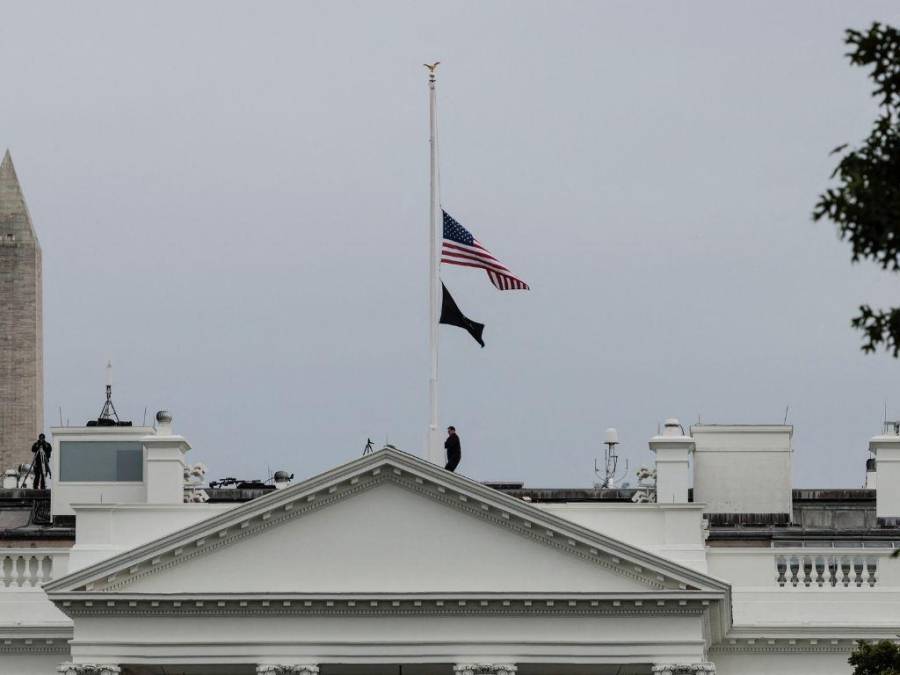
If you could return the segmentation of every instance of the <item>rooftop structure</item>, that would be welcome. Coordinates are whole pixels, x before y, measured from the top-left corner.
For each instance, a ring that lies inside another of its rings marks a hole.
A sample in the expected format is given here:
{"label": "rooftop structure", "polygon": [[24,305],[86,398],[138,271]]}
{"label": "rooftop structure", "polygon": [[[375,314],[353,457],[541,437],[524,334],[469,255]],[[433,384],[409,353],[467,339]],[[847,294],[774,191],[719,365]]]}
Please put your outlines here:
{"label": "rooftop structure", "polygon": [[781,480],[780,471],[790,473],[791,427],[739,425],[684,428],[673,419],[649,443],[657,462],[637,488],[535,489],[519,483],[479,483],[388,447],[292,485],[283,471],[276,485],[214,489],[198,483],[199,465],[188,463],[189,443],[173,430],[171,414],[160,412],[155,427],[83,427],[53,429],[55,484],[51,491],[0,490],[0,672],[51,673],[61,663],[76,675],[251,674],[355,675],[360,672],[479,675],[706,673],[847,673],[846,659],[856,639],[895,639],[900,627],[900,565],[890,558],[900,546],[896,482],[890,457],[900,442],[896,429],[873,437],[867,483],[875,489],[798,490]]}

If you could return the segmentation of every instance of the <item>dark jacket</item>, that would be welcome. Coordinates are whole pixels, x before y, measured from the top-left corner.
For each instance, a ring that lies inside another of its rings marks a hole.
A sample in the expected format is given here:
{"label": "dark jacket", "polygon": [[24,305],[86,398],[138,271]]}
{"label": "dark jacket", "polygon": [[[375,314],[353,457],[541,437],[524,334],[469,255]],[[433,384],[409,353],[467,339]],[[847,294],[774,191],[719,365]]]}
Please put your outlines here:
{"label": "dark jacket", "polygon": [[46,460],[49,466],[50,456],[52,451],[52,447],[50,443],[45,440],[44,441],[38,440],[32,446],[31,450],[35,457],[35,462],[40,464],[39,458],[37,455],[38,449],[43,449]]}
{"label": "dark jacket", "polygon": [[449,435],[445,442],[444,447],[447,452],[448,456],[460,455],[461,451],[460,440],[457,434]]}

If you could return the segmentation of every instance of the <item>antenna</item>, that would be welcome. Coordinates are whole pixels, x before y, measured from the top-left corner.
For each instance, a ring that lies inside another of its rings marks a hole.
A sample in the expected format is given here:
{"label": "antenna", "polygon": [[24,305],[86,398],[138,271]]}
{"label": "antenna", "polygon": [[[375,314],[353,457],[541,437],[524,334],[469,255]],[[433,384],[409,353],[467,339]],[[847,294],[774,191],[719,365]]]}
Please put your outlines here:
{"label": "antenna", "polygon": [[111,394],[112,390],[112,368],[111,361],[108,361],[106,368],[106,400],[97,421],[102,424],[101,420],[106,420],[109,425],[117,424],[119,420],[117,412],[113,403]]}
{"label": "antenna", "polygon": [[89,420],[86,426],[131,426],[133,422],[120,420],[112,400],[112,368],[111,361],[108,361],[106,368],[106,388],[105,401],[101,410],[100,414],[96,420]]}
{"label": "antenna", "polygon": [[594,465],[595,473],[601,480],[595,485],[600,488],[614,489],[616,482],[627,474],[628,468],[628,463],[626,459],[625,469],[621,476],[616,477],[618,458],[616,447],[619,443],[617,430],[609,427],[606,431],[606,439],[604,442],[606,449],[604,453],[604,467],[598,467],[598,463],[595,458]]}
{"label": "antenna", "polygon": [[61,404],[59,407],[59,417],[60,425],[62,428],[63,424],[63,418]]}
{"label": "antenna", "polygon": [[783,424],[786,425],[787,423],[790,407],[788,404],[785,409],[784,419]]}

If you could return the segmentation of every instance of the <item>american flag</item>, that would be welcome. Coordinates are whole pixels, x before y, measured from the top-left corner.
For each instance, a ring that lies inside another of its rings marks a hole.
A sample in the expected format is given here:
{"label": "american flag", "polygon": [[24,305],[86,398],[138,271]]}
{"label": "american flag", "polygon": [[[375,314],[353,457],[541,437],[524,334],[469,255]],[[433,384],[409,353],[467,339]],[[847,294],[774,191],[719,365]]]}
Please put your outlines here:
{"label": "american flag", "polygon": [[501,263],[465,228],[443,210],[443,239],[441,257],[441,262],[458,265],[484,269],[493,285],[500,290],[516,289],[521,290],[529,290],[529,285],[511,273],[509,269]]}

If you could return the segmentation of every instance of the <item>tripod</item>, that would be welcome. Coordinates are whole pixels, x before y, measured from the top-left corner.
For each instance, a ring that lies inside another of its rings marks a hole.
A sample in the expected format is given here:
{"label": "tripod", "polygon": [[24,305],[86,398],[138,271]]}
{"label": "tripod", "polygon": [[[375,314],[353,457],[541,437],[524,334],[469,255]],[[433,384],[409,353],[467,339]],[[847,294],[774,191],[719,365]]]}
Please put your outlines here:
{"label": "tripod", "polygon": [[32,461],[24,477],[21,479],[20,488],[27,488],[27,480],[34,474],[36,479],[35,467],[40,465],[42,469],[42,477],[39,483],[44,484],[44,477],[48,478],[52,478],[50,466],[43,447],[39,447],[35,453]]}

